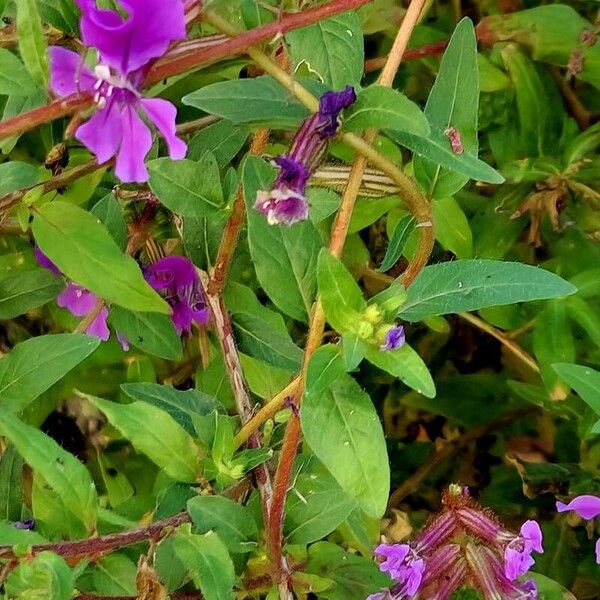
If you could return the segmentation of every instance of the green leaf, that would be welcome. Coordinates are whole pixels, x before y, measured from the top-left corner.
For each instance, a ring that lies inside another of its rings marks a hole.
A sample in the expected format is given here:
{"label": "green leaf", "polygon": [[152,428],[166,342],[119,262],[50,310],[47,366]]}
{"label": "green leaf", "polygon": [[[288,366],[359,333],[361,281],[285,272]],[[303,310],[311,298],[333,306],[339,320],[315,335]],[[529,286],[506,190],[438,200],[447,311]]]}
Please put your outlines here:
{"label": "green leaf", "polygon": [[244,145],[250,133],[249,128],[237,125],[227,120],[221,120],[201,130],[190,140],[188,147],[188,158],[192,160],[198,160],[207,152],[211,152],[214,156],[220,169],[225,167],[236,155]]}
{"label": "green leaf", "polygon": [[407,386],[428,397],[434,397],[436,393],[435,386],[431,375],[426,365],[421,357],[407,344],[396,350],[382,351],[377,347],[365,344],[364,351],[367,360],[381,369],[400,379]]}
{"label": "green leaf", "polygon": [[224,541],[229,551],[233,553],[247,553],[257,546],[258,530],[256,523],[250,514],[247,508],[227,498],[218,496],[201,496],[190,499],[187,504],[187,509],[196,530],[201,533],[213,531]]}
{"label": "green leaf", "polygon": [[290,32],[285,35],[288,43],[291,57],[297,69],[305,64],[309,72],[314,74],[329,87],[333,89],[340,89],[347,85],[358,85],[362,77],[364,61],[363,35],[359,18],[355,12],[348,12]]}
{"label": "green leaf", "polygon": [[258,190],[270,188],[275,175],[273,169],[263,161],[255,157],[249,157],[244,163],[242,175],[246,199],[250,251],[258,279],[262,287],[277,307],[283,312],[296,319],[307,321],[316,292],[316,266],[318,253],[322,245],[321,238],[311,221],[300,222],[290,227],[269,225],[266,219],[253,207]]}
{"label": "green leaf", "polygon": [[404,132],[423,137],[428,136],[431,131],[426,117],[417,105],[400,92],[384,86],[374,84],[359,92],[355,103],[348,109],[344,123],[344,128],[350,131],[362,131],[370,127],[374,127]]}
{"label": "green leaf", "polygon": [[20,55],[26,67],[36,84],[43,88],[47,86],[49,72],[47,56],[47,44],[36,0],[19,0],[16,4],[16,21]]}
{"label": "green leaf", "polygon": [[144,454],[165,471],[168,476],[178,481],[191,482],[195,481],[198,473],[199,465],[199,452],[191,436],[165,411],[147,403],[137,401],[127,405],[122,405],[85,394],[81,394],[105,414],[110,423],[133,445],[136,450]]}
{"label": "green leaf", "polygon": [[189,433],[195,432],[192,420],[193,415],[208,415],[219,408],[219,402],[211,396],[195,389],[182,391],[167,385],[161,385],[153,383],[126,383],[120,385],[123,392],[133,399],[155,406],[169,413],[173,419]]}
{"label": "green leaf", "polygon": [[302,350],[294,344],[288,333],[285,323],[281,315],[262,306],[252,291],[245,286],[235,283],[230,283],[227,287],[224,298],[226,306],[230,313],[236,334],[236,340],[241,351],[266,363],[280,368],[295,371],[299,370],[302,358]]}
{"label": "green leaf", "polygon": [[180,529],[173,538],[173,546],[178,557],[185,565],[195,584],[200,589],[205,600],[233,600],[233,589],[235,578],[234,567],[226,547],[215,533],[209,532],[203,535],[196,535],[185,533]]}
{"label": "green leaf", "polygon": [[[429,95],[425,110],[425,114],[430,123],[432,131],[431,138],[451,149],[446,132],[447,128],[454,128],[460,136],[465,153],[477,158],[478,148],[479,72],[477,64],[477,45],[474,28],[470,19],[464,18],[457,25],[442,59],[439,72]],[[440,166],[417,157],[414,161],[415,176],[431,197],[450,197],[465,185],[467,178],[445,170]]]}
{"label": "green leaf", "polygon": [[306,393],[301,408],[302,429],[306,440],[313,452],[334,477],[347,494],[356,500],[367,514],[374,517],[380,517],[385,511],[389,491],[390,477],[385,441],[380,421],[370,398],[350,376],[335,381],[327,392],[321,393]]}
{"label": "green leaf", "polygon": [[52,439],[40,431],[24,423],[7,411],[0,411],[0,433],[12,443],[28,465],[42,476],[45,481],[60,499],[62,505],[73,521],[83,524],[88,535],[95,531],[97,504],[97,496],[95,487],[89,472],[74,456],[67,452]]}
{"label": "green leaf", "polygon": [[[23,460],[14,447],[9,445],[4,451],[0,459],[0,521],[16,521],[21,518],[22,502],[23,499],[21,489]],[[0,539],[5,543],[4,539],[0,535]]]}
{"label": "green leaf", "polygon": [[468,219],[457,201],[452,197],[436,198],[432,203],[433,214],[434,218],[434,230],[436,238],[440,243],[444,249],[451,251],[458,259],[468,259],[472,257],[473,253],[473,243],[472,234]]}
{"label": "green leaf", "polygon": [[40,14],[44,22],[48,22],[61,31],[71,34],[77,34],[80,14],[73,0],[37,0],[39,6]]}
{"label": "green leaf", "polygon": [[30,559],[21,561],[18,565],[10,574],[5,583],[5,589],[8,597],[20,600],[69,600],[73,597],[75,584],[75,577],[64,559],[59,555],[49,551],[44,551]]}
{"label": "green leaf", "polygon": [[307,393],[318,394],[324,393],[328,390],[332,383],[344,375],[346,372],[344,359],[340,349],[332,344],[326,344],[318,348],[311,356],[308,365],[306,380],[306,389]]}
{"label": "green leaf", "polygon": [[32,309],[41,306],[54,299],[64,287],[62,279],[45,269],[36,269],[31,271],[17,272],[0,280],[0,319],[11,319]]}
{"label": "green leaf", "polygon": [[110,303],[114,303],[134,311],[154,311],[170,314],[170,307],[146,282],[135,260],[122,252],[105,227],[90,213],[78,207],[60,201],[56,201],[37,208],[32,228],[36,240],[42,250],[67,277],[98,295]]}
{"label": "green leaf", "polygon": [[13,53],[3,48],[0,48],[0,95],[28,96],[35,93],[37,89],[36,83],[33,80],[25,67]]}
{"label": "green leaf", "polygon": [[581,398],[597,415],[600,415],[600,372],[585,366],[566,363],[556,363],[551,366],[554,370]]}
{"label": "green leaf", "polygon": [[36,337],[17,344],[7,356],[0,360],[0,412],[9,411],[17,412],[21,411],[92,353],[100,344],[100,339],[82,334],[56,334]]}
{"label": "green leaf", "polygon": [[129,558],[122,554],[112,554],[103,557],[94,563],[93,568],[92,576],[94,584],[94,592],[97,595],[116,596],[122,596],[137,595],[136,578],[137,568],[135,563]]}
{"label": "green leaf", "polygon": [[3,196],[19,189],[29,187],[35,185],[39,180],[39,169],[34,165],[28,163],[17,161],[11,161],[0,164],[0,196]]}
{"label": "green leaf", "polygon": [[398,316],[407,321],[418,321],[431,316],[475,310],[487,307],[566,296],[574,293],[576,288],[558,276],[543,269],[519,263],[485,260],[462,260],[426,266],[408,289],[407,299]]}
{"label": "green leaf", "polygon": [[90,212],[98,218],[106,227],[115,241],[122,250],[126,249],[127,239],[127,228],[122,207],[116,199],[113,193],[109,193],[99,200],[93,207]]}
{"label": "green leaf", "polygon": [[295,480],[293,488],[289,492],[286,504],[284,530],[288,544],[307,544],[324,538],[347,519],[356,506],[356,502],[345,493],[332,476],[326,473],[301,473]]}
{"label": "green leaf", "polygon": [[411,215],[406,215],[399,220],[389,241],[384,258],[381,265],[378,270],[383,273],[393,267],[402,255],[406,243],[410,235],[414,230],[416,222],[415,218]]}
{"label": "green leaf", "polygon": [[169,360],[181,360],[183,356],[181,340],[173,324],[171,317],[163,314],[153,313],[134,312],[115,306],[110,310],[109,322],[117,332],[124,336],[132,345],[150,354]]}
{"label": "green leaf", "polygon": [[255,78],[218,82],[204,87],[183,97],[182,103],[219,116],[236,124],[253,123],[267,123],[274,128],[295,128],[301,120],[308,116],[308,110],[302,105],[283,87],[270,76],[261,76]]}
{"label": "green leaf", "polygon": [[530,577],[536,582],[539,595],[543,600],[578,600],[571,592],[564,588],[561,584],[546,576],[539,573],[531,572],[527,576]]}
{"label": "green leaf", "polygon": [[148,168],[150,175],[149,184],[151,189],[161,202],[165,206],[174,212],[186,217],[206,217],[214,214],[223,204],[223,196],[218,165],[214,156],[206,152],[197,162],[186,159],[175,161],[168,158],[161,158],[148,162]]}
{"label": "green leaf", "polygon": [[366,310],[367,304],[358,285],[350,273],[339,259],[335,258],[328,249],[323,249],[319,255],[317,271],[318,286],[325,314],[329,323],[340,333],[354,333],[362,318],[360,313]]}

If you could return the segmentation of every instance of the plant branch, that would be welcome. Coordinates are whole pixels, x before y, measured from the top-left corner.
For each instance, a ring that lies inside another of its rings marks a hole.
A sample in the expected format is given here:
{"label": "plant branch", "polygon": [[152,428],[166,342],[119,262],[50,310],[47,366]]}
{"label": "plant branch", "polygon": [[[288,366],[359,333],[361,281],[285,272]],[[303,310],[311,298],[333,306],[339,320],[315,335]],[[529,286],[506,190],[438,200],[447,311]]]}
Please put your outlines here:
{"label": "plant branch", "polygon": [[535,407],[525,406],[515,411],[502,415],[486,424],[468,431],[460,436],[457,440],[449,442],[429,456],[423,464],[392,493],[388,503],[388,510],[394,508],[405,498],[417,490],[419,486],[436,467],[457,455],[463,449],[476,440],[487,435],[493,431],[508,425],[526,416],[533,414],[539,410]]}
{"label": "plant branch", "polygon": [[[146,527],[113,534],[80,540],[40,544],[35,544],[30,547],[30,554],[34,555],[44,551],[51,551],[63,557],[91,556],[113,551],[126,546],[150,540],[157,540],[169,534],[171,530],[191,521],[187,512],[182,512],[172,517],[158,521]],[[12,559],[17,558],[13,551],[13,546],[0,546],[0,559]]]}
{"label": "plant branch", "polygon": [[[444,51],[449,43],[446,39],[441,41],[435,42],[419,47],[408,49],[405,52],[403,58],[403,62],[415,60],[428,56],[438,55]],[[384,67],[388,57],[386,56],[366,60],[364,69],[367,74],[378,70]]]}

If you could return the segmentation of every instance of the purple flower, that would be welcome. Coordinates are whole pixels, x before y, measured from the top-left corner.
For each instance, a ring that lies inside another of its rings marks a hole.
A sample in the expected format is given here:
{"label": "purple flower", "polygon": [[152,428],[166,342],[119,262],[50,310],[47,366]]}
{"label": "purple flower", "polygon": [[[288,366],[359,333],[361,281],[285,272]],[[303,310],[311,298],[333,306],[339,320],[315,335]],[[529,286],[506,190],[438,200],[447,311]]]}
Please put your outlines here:
{"label": "purple flower", "polygon": [[12,523],[13,527],[20,530],[27,530],[29,531],[34,529],[35,525],[36,524],[35,519],[25,519],[27,520],[23,520],[17,521]]}
{"label": "purple flower", "polygon": [[423,559],[419,557],[412,547],[408,544],[382,544],[375,548],[374,553],[387,559],[379,565],[380,570],[388,573],[395,582],[400,585],[401,593],[411,596],[416,594],[421,584],[425,567],[425,563]]}
{"label": "purple flower", "polygon": [[[600,515],[600,497],[589,495],[582,495],[575,498],[567,505],[557,500],[556,507],[558,512],[574,511],[582,518],[586,520],[590,520],[595,518]],[[596,542],[595,548],[596,562],[600,565],[600,537]]]}
{"label": "purple flower", "polygon": [[513,538],[507,545],[504,551],[504,557],[505,561],[504,568],[506,577],[510,580],[513,581],[528,571],[535,562],[531,555],[534,550],[539,553],[543,553],[542,540],[542,533],[538,523],[533,520],[528,520],[522,526],[520,530],[520,535]]}
{"label": "purple flower", "polygon": [[536,582],[533,580],[527,580],[520,586],[520,590],[523,594],[519,600],[538,600],[538,590]]}
{"label": "purple flower", "polygon": [[396,350],[403,346],[405,342],[405,334],[403,326],[392,326],[387,332],[385,336],[385,342],[379,347],[383,351]]}
{"label": "purple flower", "polygon": [[557,512],[574,511],[582,518],[586,520],[590,520],[600,515],[600,497],[589,495],[582,495],[573,499],[570,503],[566,504],[559,501],[556,504]]}
{"label": "purple flower", "polygon": [[[66,308],[72,314],[77,317],[85,317],[91,312],[99,301],[99,297],[90,291],[72,282],[57,296],[57,303],[59,307]],[[86,329],[86,333],[105,341],[109,339],[110,333],[107,323],[108,313],[108,308],[104,306]]]}
{"label": "purple flower", "polygon": [[172,320],[179,335],[184,331],[189,332],[193,321],[204,326],[210,318],[210,311],[207,305],[206,297],[193,264],[189,259],[181,256],[168,256],[145,268],[144,275],[149,284],[165,298],[172,308]]}
{"label": "purple flower", "polygon": [[171,159],[183,159],[187,150],[186,144],[176,136],[175,120],[176,108],[168,101],[157,98],[143,98],[140,89],[144,77],[151,62],[165,53],[171,42],[185,38],[185,20],[183,3],[179,0],[120,0],[126,18],[116,11],[99,9],[93,0],[76,0],[82,12],[80,24],[84,45],[98,49],[98,63],[92,73],[78,54],[57,46],[49,48],[51,72],[50,88],[59,96],[63,97],[82,91],[93,93],[98,109],[89,121],[77,129],[76,138],[95,154],[98,162],[103,163],[116,155],[116,175],[124,182],[143,182],[149,178],[144,160],[152,145],[151,131],[141,118],[140,113],[153,123],[165,139]]}
{"label": "purple flower", "polygon": [[261,190],[257,194],[255,208],[266,216],[270,225],[281,224],[290,225],[308,218],[309,206],[306,197],[306,187],[311,173],[320,162],[325,152],[328,140],[336,134],[340,124],[339,113],[357,99],[353,87],[349,86],[341,92],[327,92],[321,97],[318,111],[303,122],[294,137],[289,152],[285,155],[275,158],[273,162],[280,168],[280,173],[270,191]]}

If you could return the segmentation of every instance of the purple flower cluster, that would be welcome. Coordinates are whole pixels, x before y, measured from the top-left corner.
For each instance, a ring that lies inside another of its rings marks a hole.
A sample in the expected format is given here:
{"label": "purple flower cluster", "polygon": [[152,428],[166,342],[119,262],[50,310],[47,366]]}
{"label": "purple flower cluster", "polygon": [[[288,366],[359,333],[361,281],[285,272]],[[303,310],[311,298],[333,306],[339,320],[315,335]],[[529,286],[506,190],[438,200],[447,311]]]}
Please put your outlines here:
{"label": "purple flower cluster", "polygon": [[335,136],[340,125],[339,116],[342,110],[352,104],[356,99],[355,91],[350,85],[339,92],[330,91],[321,96],[318,111],[303,122],[293,139],[289,152],[285,155],[275,158],[274,163],[281,169],[271,191],[258,191],[255,208],[265,216],[271,225],[280,224],[290,225],[308,218],[308,202],[305,195],[309,177],[323,157],[329,139]]}
{"label": "purple flower cluster", "polygon": [[[151,287],[161,294],[171,307],[171,317],[178,334],[189,333],[194,322],[203,326],[209,321],[210,311],[207,305],[206,296],[193,264],[189,259],[181,256],[168,256],[151,265],[145,266],[144,277]],[[73,282],[68,282],[66,288],[57,296],[57,303],[60,307],[65,308],[75,316],[84,317],[92,311],[100,299],[97,295]],[[86,329],[86,333],[106,341],[110,336],[107,320],[109,313],[108,307],[104,306]],[[54,263],[36,246],[35,255],[40,265],[50,270],[58,276],[63,276]],[[117,332],[117,336],[125,351],[130,347],[127,340]]]}
{"label": "purple flower cluster", "polygon": [[470,497],[467,488],[453,484],[443,495],[443,510],[432,518],[414,540],[401,544],[381,544],[374,551],[375,555],[384,559],[379,566],[382,571],[388,573],[394,583],[390,588],[371,595],[367,600],[410,600],[418,597],[429,600],[448,600],[457,589],[464,585],[478,589],[486,600],[538,600],[538,594],[534,580],[519,581],[534,563],[532,552],[543,552],[540,526],[534,521],[525,521],[518,535],[507,531],[488,510],[482,508]]}
{"label": "purple flower cluster", "polygon": [[[556,504],[557,511],[561,513],[563,512],[572,511],[576,512],[582,519],[588,520],[592,520],[600,515],[600,497],[589,495],[582,495],[575,498],[567,504],[559,501]],[[600,565],[600,537],[596,542],[595,548],[596,562]]]}
{"label": "purple flower cluster", "polygon": [[185,158],[187,145],[175,135],[176,107],[168,101],[157,98],[143,98],[140,90],[144,78],[152,62],[164,54],[173,41],[184,39],[186,35],[184,5],[180,0],[121,0],[120,4],[126,14],[126,19],[117,11],[97,8],[95,0],[75,0],[82,12],[80,27],[84,45],[97,49],[97,63],[93,71],[86,66],[82,57],[62,47],[54,46],[49,49],[51,73],[50,87],[58,97],[65,97],[77,92],[91,92],[98,108],[92,118],[77,129],[75,137],[95,154],[98,162],[103,163],[116,155],[116,174],[123,182],[145,182],[149,177],[144,161],[152,145],[152,134],[141,115],[154,124],[165,140],[172,159]]}

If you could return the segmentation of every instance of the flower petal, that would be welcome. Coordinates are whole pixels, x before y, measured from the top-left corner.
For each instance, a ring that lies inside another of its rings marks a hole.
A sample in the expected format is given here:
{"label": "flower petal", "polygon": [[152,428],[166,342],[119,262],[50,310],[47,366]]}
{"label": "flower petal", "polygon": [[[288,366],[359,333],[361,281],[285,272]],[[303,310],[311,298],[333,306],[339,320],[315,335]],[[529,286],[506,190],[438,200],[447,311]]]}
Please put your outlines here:
{"label": "flower petal", "polygon": [[133,105],[129,104],[124,106],[121,115],[122,138],[117,157],[115,173],[123,182],[146,182],[149,176],[144,161],[152,145],[152,138],[150,130],[137,113]]}
{"label": "flower petal", "polygon": [[50,61],[50,87],[55,94],[62,97],[65,97],[80,91],[90,91],[93,89],[96,79],[93,74],[85,64],[82,57],[78,54],[58,46],[52,46],[48,49]]}
{"label": "flower petal", "polygon": [[99,299],[95,294],[84,288],[74,283],[69,283],[64,291],[59,294],[57,298],[57,302],[58,306],[68,309],[74,316],[81,317],[85,316],[93,309]]}
{"label": "flower petal", "polygon": [[527,520],[522,526],[520,530],[520,534],[526,541],[530,543],[532,549],[539,553],[543,553],[543,549],[542,545],[543,537],[541,529],[538,523],[534,520]]}
{"label": "flower petal", "polygon": [[179,288],[188,286],[196,283],[198,279],[194,265],[189,259],[183,256],[168,256],[161,259],[155,263],[144,268],[144,277],[154,290],[170,289],[174,295]]}
{"label": "flower petal", "polygon": [[143,109],[147,114],[149,119],[153,122],[167,143],[170,159],[177,160],[185,158],[187,151],[187,144],[176,135],[176,127],[175,122],[177,111],[174,105],[169,101],[157,98],[152,98],[148,99],[141,99],[140,103]]}
{"label": "flower petal", "polygon": [[35,245],[34,250],[34,255],[37,261],[40,265],[45,268],[57,275],[62,275],[62,272],[58,268],[42,251],[39,246]]}
{"label": "flower petal", "polygon": [[104,341],[108,340],[110,336],[110,332],[107,325],[108,309],[105,306],[91,323],[86,330],[86,333],[93,336],[98,338]]}
{"label": "flower petal", "polygon": [[123,17],[116,11],[97,8],[94,0],[76,0],[82,12],[81,25],[82,39],[86,45],[97,48],[100,53],[101,61],[125,75],[148,63],[152,59],[162,56],[172,41],[186,38],[184,4],[179,0],[121,0],[120,3],[127,16]]}
{"label": "flower petal", "polygon": [[93,153],[95,154],[98,163],[104,163],[116,154],[121,144],[122,135],[122,116],[117,102],[110,100],[106,106],[95,113],[90,120],[82,125],[77,129],[75,137]]}
{"label": "flower petal", "polygon": [[596,560],[597,563],[600,564],[600,537],[596,542],[595,548]]}
{"label": "flower petal", "polygon": [[592,519],[600,515],[600,497],[589,495],[582,495],[573,499],[568,505],[561,502],[556,503],[557,512],[574,511],[582,518],[588,520]]}

